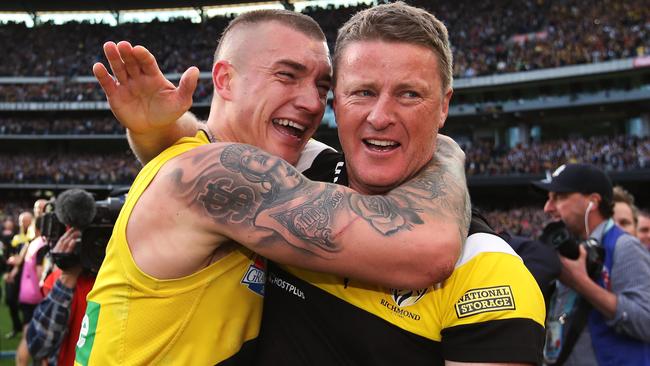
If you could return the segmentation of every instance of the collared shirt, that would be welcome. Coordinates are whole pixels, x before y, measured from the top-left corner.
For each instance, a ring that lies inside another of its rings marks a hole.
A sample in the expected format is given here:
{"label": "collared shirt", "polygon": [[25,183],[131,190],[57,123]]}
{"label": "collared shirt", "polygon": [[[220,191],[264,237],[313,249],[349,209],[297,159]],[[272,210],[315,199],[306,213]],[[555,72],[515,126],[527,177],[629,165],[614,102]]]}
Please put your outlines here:
{"label": "collared shirt", "polygon": [[57,279],[52,290],[48,295],[35,309],[33,317],[28,328],[26,338],[30,354],[35,358],[48,358],[48,365],[56,365],[58,353],[61,344],[68,329],[68,320],[70,316],[70,306],[73,296],[74,290],[65,286]]}

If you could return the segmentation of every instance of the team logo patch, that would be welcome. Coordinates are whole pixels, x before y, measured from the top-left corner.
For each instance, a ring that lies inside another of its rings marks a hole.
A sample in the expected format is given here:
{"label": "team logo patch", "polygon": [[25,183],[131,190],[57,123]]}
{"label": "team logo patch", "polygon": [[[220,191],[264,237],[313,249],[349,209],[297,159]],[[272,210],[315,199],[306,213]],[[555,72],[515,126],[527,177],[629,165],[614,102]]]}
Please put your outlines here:
{"label": "team logo patch", "polygon": [[458,318],[462,318],[482,313],[495,311],[510,310],[515,310],[515,304],[510,286],[500,286],[472,289],[468,290],[458,301],[455,306],[456,311]]}
{"label": "team logo patch", "polygon": [[426,287],[425,289],[410,290],[406,290],[392,289],[392,298],[395,303],[400,307],[405,307],[413,305],[417,302],[424,296],[427,291]]}
{"label": "team logo patch", "polygon": [[264,261],[260,256],[256,256],[254,261],[249,267],[241,280],[241,284],[245,285],[252,291],[260,295],[260,296],[264,296],[265,272],[265,265]]}

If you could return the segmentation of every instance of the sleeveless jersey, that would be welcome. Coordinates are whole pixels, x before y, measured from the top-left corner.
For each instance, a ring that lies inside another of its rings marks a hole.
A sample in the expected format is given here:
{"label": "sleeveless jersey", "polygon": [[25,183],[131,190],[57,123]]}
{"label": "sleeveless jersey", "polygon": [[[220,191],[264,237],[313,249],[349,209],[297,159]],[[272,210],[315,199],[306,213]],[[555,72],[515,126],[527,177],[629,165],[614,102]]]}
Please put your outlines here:
{"label": "sleeveless jersey", "polygon": [[209,266],[189,276],[170,280],[158,280],[142,272],[134,262],[126,238],[126,229],[130,214],[139,198],[164,164],[171,159],[196,147],[209,143],[208,138],[202,130],[194,137],[181,139],[146,165],[135,179],[116,223],[106,251],[106,255],[93,288],[88,297],[88,303],[77,343],[75,365],[221,365],[250,364],[245,358],[250,356],[259,330],[264,280],[264,262],[245,248],[236,250]]}
{"label": "sleeveless jersey", "polygon": [[[258,364],[299,365],[443,365],[445,360],[464,362],[519,362],[540,363],[544,336],[545,307],[543,298],[535,280],[509,245],[494,233],[480,217],[474,216],[463,252],[452,275],[442,283],[425,289],[409,290],[390,289],[366,284],[336,276],[269,263],[261,333],[259,337]],[[310,169],[304,173],[308,176],[348,184],[341,154],[324,151]]]}

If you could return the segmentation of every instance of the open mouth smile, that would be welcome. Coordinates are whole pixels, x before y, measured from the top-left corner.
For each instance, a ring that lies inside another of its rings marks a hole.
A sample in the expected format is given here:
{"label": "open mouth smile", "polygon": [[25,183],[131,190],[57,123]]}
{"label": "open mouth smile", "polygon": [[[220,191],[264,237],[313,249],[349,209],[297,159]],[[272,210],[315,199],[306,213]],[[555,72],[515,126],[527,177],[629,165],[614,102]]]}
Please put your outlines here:
{"label": "open mouth smile", "polygon": [[372,150],[381,152],[390,151],[398,148],[400,145],[398,142],[390,140],[370,139],[363,139],[363,143],[364,143],[366,147]]}
{"label": "open mouth smile", "polygon": [[287,134],[293,136],[298,137],[302,137],[306,130],[306,127],[292,120],[279,118],[272,119],[272,122],[278,129]]}

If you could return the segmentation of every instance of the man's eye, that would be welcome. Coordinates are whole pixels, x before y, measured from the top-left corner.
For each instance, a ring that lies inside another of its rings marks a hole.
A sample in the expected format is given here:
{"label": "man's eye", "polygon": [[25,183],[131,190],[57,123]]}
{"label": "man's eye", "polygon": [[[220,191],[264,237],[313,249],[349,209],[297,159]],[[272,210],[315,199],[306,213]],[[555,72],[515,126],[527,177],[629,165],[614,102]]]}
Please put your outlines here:
{"label": "man's eye", "polygon": [[319,95],[322,97],[326,97],[330,89],[329,85],[321,85],[319,86],[318,87]]}
{"label": "man's eye", "polygon": [[405,91],[403,94],[404,97],[409,98],[418,98],[420,97],[419,93],[418,93],[414,91]]}
{"label": "man's eye", "polygon": [[355,92],[354,91],[354,95],[362,97],[370,97],[374,95],[374,94],[372,91],[368,90],[359,90]]}
{"label": "man's eye", "polygon": [[282,72],[278,72],[277,75],[284,79],[294,79],[295,77],[295,76],[293,73],[289,72],[280,71]]}

